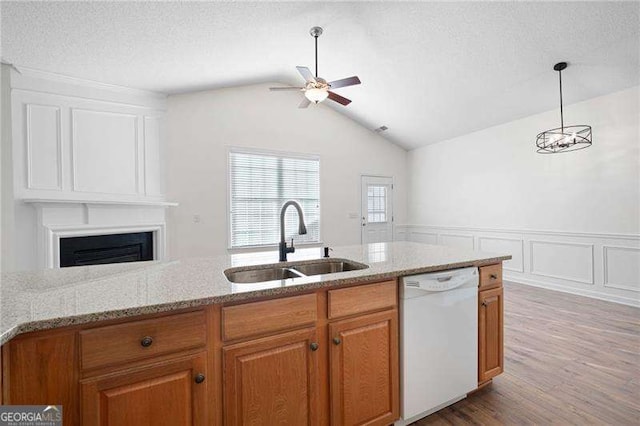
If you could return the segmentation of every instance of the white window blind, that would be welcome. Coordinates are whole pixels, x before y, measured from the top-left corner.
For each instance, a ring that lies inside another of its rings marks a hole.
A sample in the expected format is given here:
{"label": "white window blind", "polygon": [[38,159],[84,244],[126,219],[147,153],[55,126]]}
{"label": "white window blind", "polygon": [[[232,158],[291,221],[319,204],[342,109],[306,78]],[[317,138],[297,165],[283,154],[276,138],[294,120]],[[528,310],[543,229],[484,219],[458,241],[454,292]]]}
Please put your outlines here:
{"label": "white window blind", "polygon": [[293,236],[295,243],[308,243],[319,242],[320,217],[319,194],[319,160],[312,158],[300,158],[293,156],[230,151],[229,155],[230,191],[230,243],[232,248],[271,245],[277,244],[280,240],[279,224],[281,207],[287,200],[296,200],[301,204],[307,228],[307,235],[297,235],[298,225],[297,213],[294,207],[288,207],[285,219],[285,235],[289,241]]}

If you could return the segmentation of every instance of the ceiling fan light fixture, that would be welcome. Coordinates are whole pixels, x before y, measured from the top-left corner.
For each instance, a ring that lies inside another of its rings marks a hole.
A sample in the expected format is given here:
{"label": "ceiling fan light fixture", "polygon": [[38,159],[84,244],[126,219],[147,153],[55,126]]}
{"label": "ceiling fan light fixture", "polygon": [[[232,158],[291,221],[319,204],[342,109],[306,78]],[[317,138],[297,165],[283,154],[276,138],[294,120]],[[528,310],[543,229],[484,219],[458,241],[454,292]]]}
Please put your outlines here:
{"label": "ceiling fan light fixture", "polygon": [[323,101],[327,98],[329,94],[327,89],[323,88],[312,88],[308,89],[304,92],[305,96],[308,100],[317,104],[318,103]]}

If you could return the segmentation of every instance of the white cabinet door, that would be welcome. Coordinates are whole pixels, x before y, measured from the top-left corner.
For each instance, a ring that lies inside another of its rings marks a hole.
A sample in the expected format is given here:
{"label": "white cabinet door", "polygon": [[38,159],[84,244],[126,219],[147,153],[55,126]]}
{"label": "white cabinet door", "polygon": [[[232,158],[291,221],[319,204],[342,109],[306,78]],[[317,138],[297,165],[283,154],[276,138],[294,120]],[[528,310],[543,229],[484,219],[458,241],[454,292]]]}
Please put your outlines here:
{"label": "white cabinet door", "polygon": [[366,176],[362,176],[361,205],[362,244],[393,241],[393,179],[389,177]]}

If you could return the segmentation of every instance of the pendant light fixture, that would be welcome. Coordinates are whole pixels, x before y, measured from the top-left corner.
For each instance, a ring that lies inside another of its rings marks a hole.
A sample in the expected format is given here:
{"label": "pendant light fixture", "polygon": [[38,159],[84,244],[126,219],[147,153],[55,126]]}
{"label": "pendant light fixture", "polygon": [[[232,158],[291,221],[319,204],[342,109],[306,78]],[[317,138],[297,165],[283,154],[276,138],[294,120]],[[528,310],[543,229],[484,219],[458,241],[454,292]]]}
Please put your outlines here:
{"label": "pendant light fixture", "polygon": [[562,81],[561,73],[569,65],[565,62],[561,62],[554,65],[553,69],[558,72],[559,78],[560,102],[560,109],[561,127],[547,130],[538,134],[536,140],[537,152],[547,154],[574,151],[586,148],[592,145],[592,131],[591,126],[585,125],[577,125],[565,126],[563,114]]}

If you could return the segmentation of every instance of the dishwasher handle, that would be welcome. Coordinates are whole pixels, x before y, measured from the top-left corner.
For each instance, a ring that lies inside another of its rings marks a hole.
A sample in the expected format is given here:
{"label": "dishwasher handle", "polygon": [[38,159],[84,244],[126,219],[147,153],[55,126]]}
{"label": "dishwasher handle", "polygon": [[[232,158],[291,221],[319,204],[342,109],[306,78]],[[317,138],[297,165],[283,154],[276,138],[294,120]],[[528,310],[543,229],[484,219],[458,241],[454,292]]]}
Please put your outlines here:
{"label": "dishwasher handle", "polygon": [[478,287],[478,273],[476,268],[467,268],[469,269],[452,271],[448,274],[439,273],[433,274],[427,274],[403,277],[403,285],[407,288],[417,289],[425,291],[435,292],[448,291],[466,285]]}

